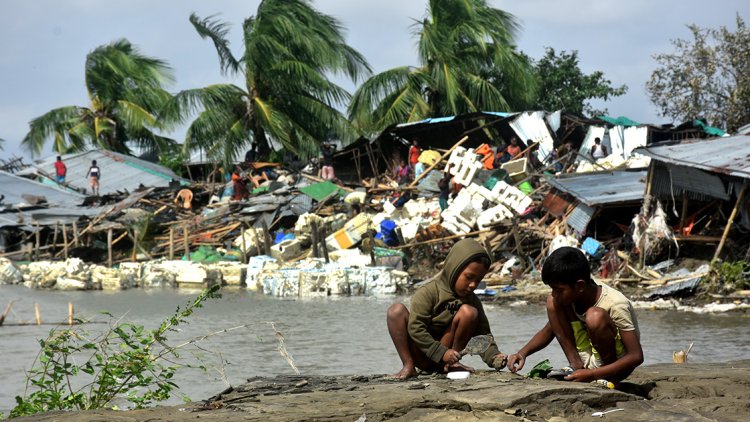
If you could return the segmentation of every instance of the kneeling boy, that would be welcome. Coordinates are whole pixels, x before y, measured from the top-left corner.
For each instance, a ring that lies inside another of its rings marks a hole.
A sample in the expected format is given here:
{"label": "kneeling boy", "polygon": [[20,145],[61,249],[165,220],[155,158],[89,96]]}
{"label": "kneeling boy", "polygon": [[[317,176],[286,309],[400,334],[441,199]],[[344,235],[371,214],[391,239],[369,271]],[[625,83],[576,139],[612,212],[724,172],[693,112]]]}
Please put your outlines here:
{"label": "kneeling boy", "polygon": [[630,375],[635,368],[643,362],[643,356],[637,319],[631,303],[621,292],[608,286],[595,283],[590,276],[588,260],[580,250],[568,246],[554,251],[547,259],[542,270],[542,281],[553,289],[547,300],[548,323],[524,347],[508,358],[509,369],[514,373],[522,368],[528,356],[544,348],[556,337],[574,372],[564,379],[585,382],[601,379],[618,382]]}
{"label": "kneeling boy", "polygon": [[[394,304],[388,309],[387,320],[388,330],[403,365],[402,370],[392,377],[406,379],[417,375],[416,368],[433,372],[448,372],[452,370],[469,369],[458,362],[461,358],[460,352],[474,335],[491,335],[489,323],[484,312],[481,302],[474,291],[490,267],[490,257],[482,246],[473,239],[464,239],[455,244],[447,256],[444,267],[436,277],[417,290],[411,299],[411,309],[407,309],[403,304]],[[506,356],[500,352],[494,341],[481,357],[491,367],[502,369],[507,361]]]}

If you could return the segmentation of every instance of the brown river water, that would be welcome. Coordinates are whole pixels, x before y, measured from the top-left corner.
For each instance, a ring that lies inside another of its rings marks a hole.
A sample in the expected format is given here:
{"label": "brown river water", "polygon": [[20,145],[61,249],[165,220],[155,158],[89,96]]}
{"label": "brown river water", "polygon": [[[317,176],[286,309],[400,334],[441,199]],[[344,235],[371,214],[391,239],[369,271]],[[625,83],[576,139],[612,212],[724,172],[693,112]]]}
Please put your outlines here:
{"label": "brown river water", "polygon": [[[252,376],[269,376],[295,373],[278,351],[274,332],[267,322],[274,322],[278,330],[285,336],[286,346],[301,374],[326,375],[393,373],[400,369],[400,363],[387,333],[384,313],[389,305],[405,298],[391,297],[343,297],[300,299],[277,299],[242,290],[224,291],[221,299],[210,301],[193,315],[175,336],[174,342],[245,324],[249,327],[212,337],[203,343],[202,360],[209,368],[208,372],[188,369],[178,374],[176,381],[182,392],[195,401],[204,399],[224,389],[228,384],[237,385]],[[166,289],[68,292],[33,290],[20,286],[0,286],[0,311],[10,300],[19,299],[5,323],[34,320],[34,303],[39,303],[43,322],[67,321],[68,301],[74,302],[77,317],[105,321],[106,317],[97,313],[105,310],[128,321],[154,328],[166,317],[197,295],[197,291]],[[696,343],[689,356],[689,364],[708,362],[750,359],[750,313],[706,315],[669,311],[640,311],[638,315],[646,364],[672,362],[672,352]],[[0,368],[0,411],[6,414],[14,404],[14,397],[24,392],[25,370],[29,368],[39,348],[37,339],[46,337],[52,326],[8,326],[0,327],[0,349],[4,361]],[[541,305],[512,306],[486,304],[485,308],[494,334],[503,352],[510,353],[521,347],[547,320]],[[557,343],[553,342],[548,348],[530,357],[524,372],[546,357],[558,368],[566,363]],[[477,357],[468,357],[464,362],[479,369],[487,368]],[[98,324],[89,326],[90,331],[103,330],[107,325]],[[219,354],[228,363],[220,366]]]}

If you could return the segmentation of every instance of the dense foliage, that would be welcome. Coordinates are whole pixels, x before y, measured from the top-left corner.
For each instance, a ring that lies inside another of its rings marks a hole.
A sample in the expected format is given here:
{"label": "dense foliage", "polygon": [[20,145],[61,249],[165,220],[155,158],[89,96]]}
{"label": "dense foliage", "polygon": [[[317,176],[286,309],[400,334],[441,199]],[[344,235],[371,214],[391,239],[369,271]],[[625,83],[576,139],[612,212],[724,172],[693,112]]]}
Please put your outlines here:
{"label": "dense foliage", "polygon": [[675,51],[654,56],[659,66],[652,74],[646,86],[652,102],[657,106],[661,115],[679,121],[703,118],[711,125],[719,127],[731,132],[750,121],[750,31],[741,18],[737,15],[737,28],[735,32],[723,26],[718,29],[704,29],[692,24],[688,26],[694,39],[690,40],[677,39],[672,41]]}
{"label": "dense foliage", "polygon": [[243,26],[244,49],[239,57],[232,54],[227,36],[228,25],[211,17],[203,19],[194,14],[189,18],[199,35],[212,41],[218,54],[222,73],[234,76],[240,76],[245,85],[241,87],[233,84],[218,84],[179,93],[168,114],[172,116],[185,116],[191,111],[199,111],[198,117],[190,124],[184,145],[187,149],[202,148],[212,158],[228,163],[253,142],[257,142],[260,155],[265,156],[272,141],[304,157],[317,155],[319,143],[331,137],[347,140],[354,140],[356,133],[344,115],[335,108],[345,106],[351,95],[330,80],[330,75],[344,75],[355,81],[369,73],[370,69],[365,59],[345,43],[342,28],[337,20],[314,9],[307,0],[262,0],[255,15],[245,20]]}
{"label": "dense foliage", "polygon": [[159,151],[174,143],[171,139],[161,136],[157,132],[171,128],[166,121],[158,119],[158,113],[172,97],[163,86],[172,81],[171,70],[164,61],[143,55],[129,42],[123,39],[97,48],[87,55],[85,65],[85,83],[90,103],[88,107],[66,106],[54,109],[30,121],[30,130],[21,143],[36,156],[50,139],[54,142],[53,149],[59,153],[80,151],[95,147],[126,153],[130,152],[129,144],[148,150]]}
{"label": "dense foliage", "polygon": [[363,83],[355,93],[349,108],[349,117],[361,128],[369,132],[377,132],[392,124],[415,121],[430,117],[451,115],[479,111],[508,111],[524,107],[533,97],[533,79],[530,65],[524,56],[516,50],[514,38],[518,27],[515,17],[508,13],[489,6],[485,0],[429,0],[426,17],[414,24],[414,32],[418,37],[419,67],[404,66],[391,69],[375,75]]}
{"label": "dense foliage", "polygon": [[533,108],[543,110],[561,110],[579,115],[595,116],[609,113],[605,110],[595,110],[588,100],[595,99],[608,100],[612,97],[624,95],[627,91],[627,86],[614,87],[600,70],[587,75],[583,73],[579,67],[578,52],[574,50],[569,53],[562,50],[558,55],[553,48],[547,48],[544,56],[535,65],[535,73],[537,80],[537,99]]}

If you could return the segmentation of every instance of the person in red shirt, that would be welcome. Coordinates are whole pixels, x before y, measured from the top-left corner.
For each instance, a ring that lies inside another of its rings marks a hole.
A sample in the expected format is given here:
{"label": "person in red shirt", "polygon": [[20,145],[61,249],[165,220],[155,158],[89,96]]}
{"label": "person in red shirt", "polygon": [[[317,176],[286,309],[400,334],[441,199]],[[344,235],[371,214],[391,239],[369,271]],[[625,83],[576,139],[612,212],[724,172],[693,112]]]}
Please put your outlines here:
{"label": "person in red shirt", "polygon": [[54,164],[56,172],[56,179],[57,183],[64,183],[66,177],[67,169],[66,165],[62,162],[61,156],[57,156],[57,160]]}
{"label": "person in red shirt", "polygon": [[412,142],[412,145],[409,150],[409,165],[413,170],[416,165],[420,155],[422,151],[419,146],[418,139],[415,138]]}

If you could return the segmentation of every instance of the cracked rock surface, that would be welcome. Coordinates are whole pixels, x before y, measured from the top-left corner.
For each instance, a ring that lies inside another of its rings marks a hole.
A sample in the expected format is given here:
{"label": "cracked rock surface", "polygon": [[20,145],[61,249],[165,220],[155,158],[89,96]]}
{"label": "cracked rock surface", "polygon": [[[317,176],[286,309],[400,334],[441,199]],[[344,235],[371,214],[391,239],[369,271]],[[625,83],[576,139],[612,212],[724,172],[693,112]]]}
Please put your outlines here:
{"label": "cracked rock surface", "polygon": [[178,406],[126,411],[53,412],[17,420],[58,421],[184,421],[191,420],[224,421],[382,421],[386,420],[403,421],[574,421],[598,419],[591,413],[619,408],[624,410],[606,414],[606,419],[617,421],[649,420],[668,421],[750,421],[750,360],[738,362],[682,365],[662,364],[639,368],[617,391],[596,385],[549,380],[529,379],[506,372],[478,372],[463,380],[450,380],[441,375],[423,375],[407,381],[392,381],[380,375],[359,376],[282,376],[271,378],[254,378],[204,401]]}

